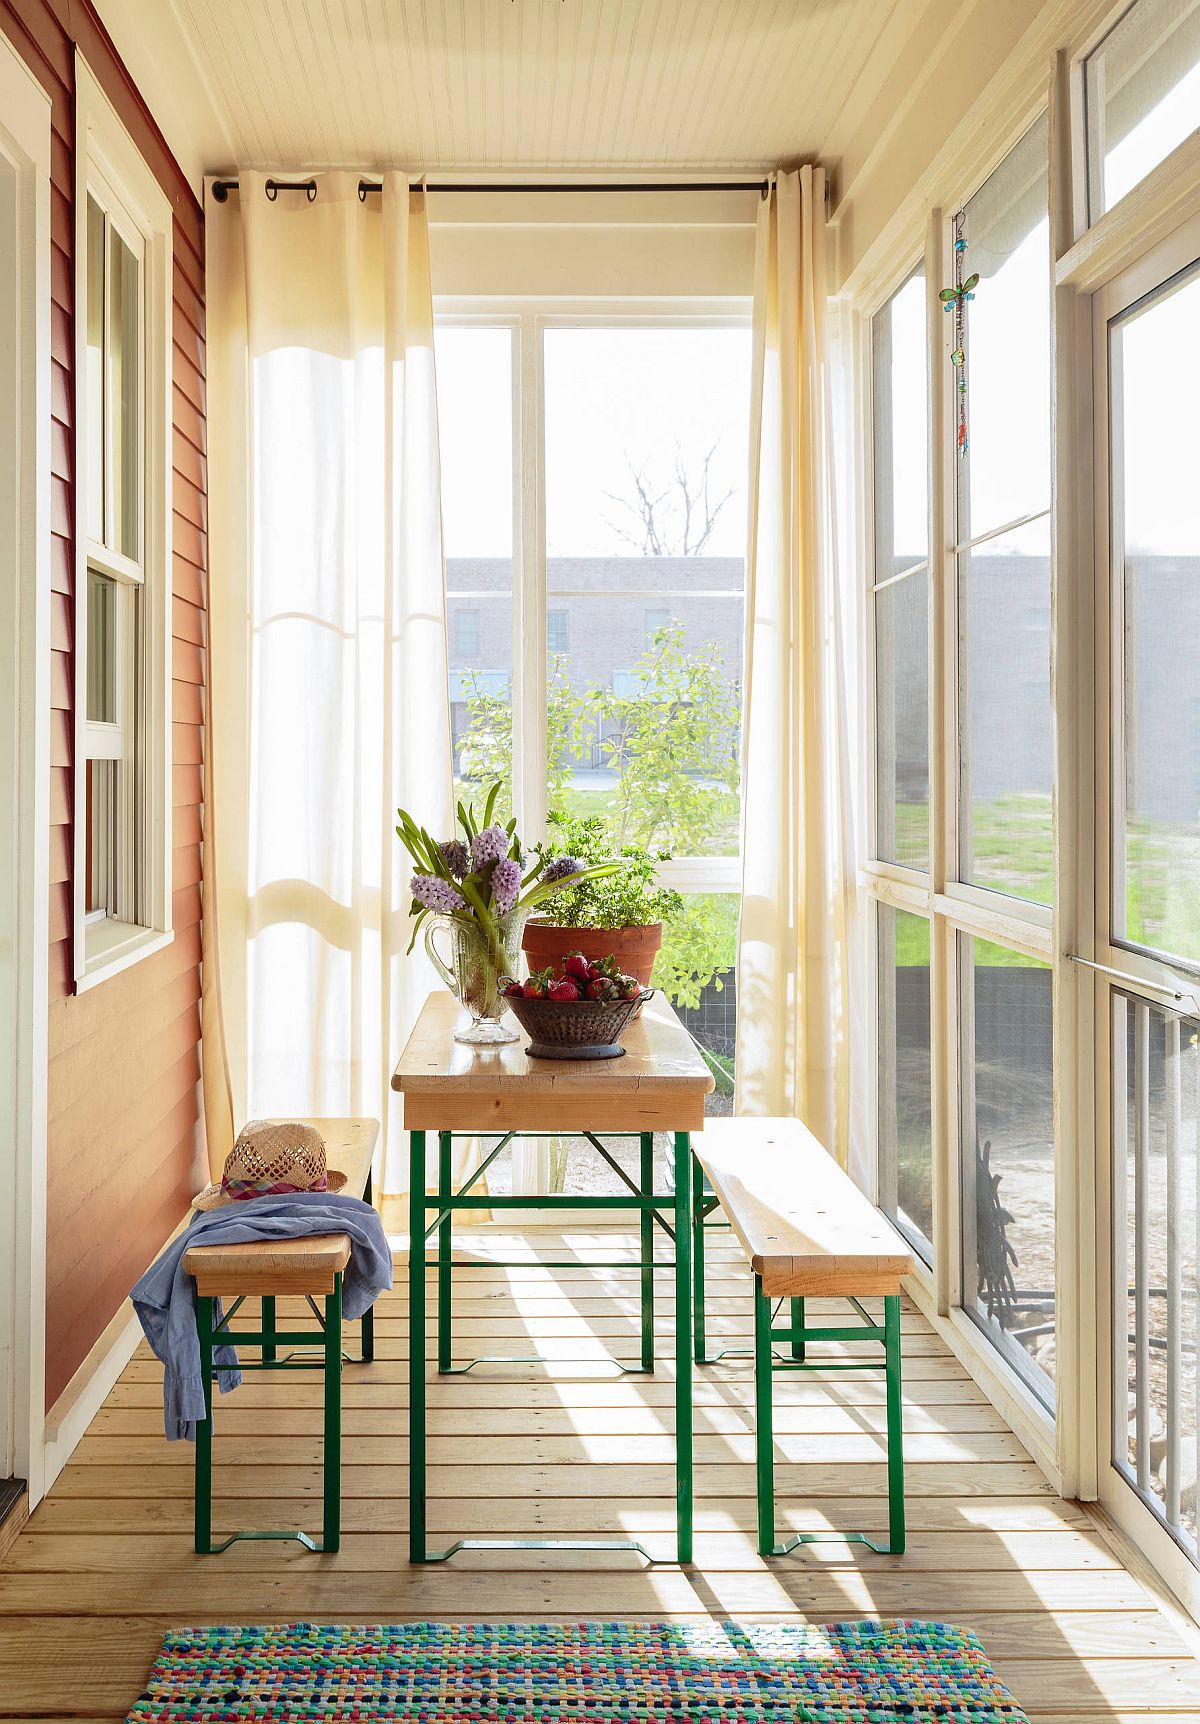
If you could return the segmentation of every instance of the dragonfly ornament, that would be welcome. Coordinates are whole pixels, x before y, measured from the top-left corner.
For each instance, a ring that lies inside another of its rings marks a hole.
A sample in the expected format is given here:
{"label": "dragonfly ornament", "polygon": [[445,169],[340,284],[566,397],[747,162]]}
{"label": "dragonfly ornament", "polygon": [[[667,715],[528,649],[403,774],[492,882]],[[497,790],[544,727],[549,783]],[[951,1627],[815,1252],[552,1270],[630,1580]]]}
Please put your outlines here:
{"label": "dragonfly ornament", "polygon": [[941,290],[940,297],[944,312],[954,316],[954,347],[950,355],[957,382],[957,425],[956,442],[960,458],[965,455],[968,445],[966,358],[965,337],[966,320],[965,305],[975,297],[974,291],[980,280],[978,272],[963,279],[964,255],[968,244],[962,232],[964,215],[961,210],[955,219],[955,285]]}

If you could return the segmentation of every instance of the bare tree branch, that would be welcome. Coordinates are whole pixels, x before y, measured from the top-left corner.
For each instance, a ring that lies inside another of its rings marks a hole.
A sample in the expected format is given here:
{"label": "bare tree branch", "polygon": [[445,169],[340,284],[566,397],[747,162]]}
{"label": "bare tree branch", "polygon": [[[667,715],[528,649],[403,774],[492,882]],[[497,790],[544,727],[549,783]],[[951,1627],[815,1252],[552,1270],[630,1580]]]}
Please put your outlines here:
{"label": "bare tree branch", "polygon": [[646,556],[699,556],[711,538],[722,510],[735,494],[735,486],[714,500],[711,490],[711,465],[719,445],[714,443],[703,458],[699,480],[694,482],[687,469],[679,443],[675,447],[673,484],[656,493],[646,476],[646,461],[637,466],[626,452],[626,460],[633,484],[634,498],[604,492],[611,501],[634,517],[637,524],[636,531],[606,515],[606,524],[624,541]]}

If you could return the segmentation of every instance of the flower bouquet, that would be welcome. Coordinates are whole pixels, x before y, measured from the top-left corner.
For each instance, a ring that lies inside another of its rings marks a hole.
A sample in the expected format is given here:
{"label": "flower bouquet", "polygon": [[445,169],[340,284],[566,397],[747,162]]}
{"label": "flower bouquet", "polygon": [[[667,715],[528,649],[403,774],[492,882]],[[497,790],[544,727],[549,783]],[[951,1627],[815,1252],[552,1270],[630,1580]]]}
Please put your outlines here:
{"label": "flower bouquet", "polygon": [[[457,1040],[473,1045],[493,1045],[518,1039],[516,1032],[500,1022],[507,1008],[500,981],[517,973],[525,921],[531,910],[565,886],[586,878],[619,872],[624,864],[618,860],[586,867],[572,856],[538,857],[527,870],[524,847],[515,832],[515,819],[504,826],[492,819],[502,785],[496,782],[487,795],[480,820],[460,801],[456,812],[463,835],[437,842],[402,809],[398,810],[397,833],[418,867],[411,878],[413,928],[410,953],[423,926],[427,954],[471,1017],[471,1024],[455,1032]],[[434,936],[444,927],[452,944],[448,962],[437,949]]]}

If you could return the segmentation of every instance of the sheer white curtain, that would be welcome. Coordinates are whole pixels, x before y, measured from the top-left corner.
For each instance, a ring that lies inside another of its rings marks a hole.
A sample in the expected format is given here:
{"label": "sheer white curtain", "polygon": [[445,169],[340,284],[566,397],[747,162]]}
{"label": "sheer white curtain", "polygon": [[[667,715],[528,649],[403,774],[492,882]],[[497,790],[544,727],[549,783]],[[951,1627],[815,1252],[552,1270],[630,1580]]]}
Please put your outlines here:
{"label": "sheer white curtain", "polygon": [[268,199],[263,175],[242,173],[240,197],[207,207],[212,727],[207,772],[212,824],[211,917],[206,927],[206,1033],[223,1013],[235,1122],[260,1114],[374,1114],[383,1122],[385,1190],[408,1185],[389,1073],[433,977],[423,954],[408,958],[408,867],[393,828],[401,802],[435,833],[452,831],[452,780],[431,291],[425,194],[398,172],[385,175],[382,196],[359,200],[357,174],[318,175],[315,201],[296,191]]}
{"label": "sheer white curtain", "polygon": [[[850,1081],[852,985],[858,961],[854,908],[854,854],[846,674],[849,657],[836,568],[827,318],[825,188],[822,168],[780,174],[760,209],[756,246],[747,583],[748,622],[743,740],[743,891],[738,959],[737,1104],[739,1113],[798,1116],[844,1165],[850,1164]],[[856,1142],[852,1171],[865,1178],[866,1146]]]}

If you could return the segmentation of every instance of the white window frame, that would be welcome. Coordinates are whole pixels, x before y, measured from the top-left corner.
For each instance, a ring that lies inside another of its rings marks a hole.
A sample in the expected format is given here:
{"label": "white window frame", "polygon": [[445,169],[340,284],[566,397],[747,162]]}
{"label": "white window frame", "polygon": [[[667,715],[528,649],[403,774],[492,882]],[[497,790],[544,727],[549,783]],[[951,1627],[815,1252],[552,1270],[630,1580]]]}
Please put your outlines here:
{"label": "white window frame", "polygon": [[[513,555],[512,617],[514,808],[520,830],[534,842],[546,836],[547,769],[545,754],[547,576],[545,539],[544,400],[544,338],[546,330],[560,328],[750,328],[751,308],[749,299],[679,300],[651,307],[634,307],[629,300],[516,301],[510,300],[443,298],[435,301],[435,324],[444,327],[504,327],[512,339]],[[660,865],[661,883],[685,894],[741,893],[741,855],[722,857],[679,857]]]}
{"label": "white window frame", "polygon": [[[931,868],[928,877],[863,856],[859,876],[871,948],[876,901],[930,918],[935,1272],[919,1267],[908,1285],[915,1299],[1064,1495],[1098,1503],[1101,1516],[1136,1546],[1192,1614],[1200,1619],[1200,1572],[1112,1465],[1111,998],[1114,987],[1154,1004],[1197,989],[1197,977],[1108,940],[1111,651],[1106,631],[1111,567],[1096,545],[1106,507],[1106,405],[1094,351],[1094,295],[1200,215],[1200,134],[1189,138],[1092,226],[1087,223],[1083,61],[1114,20],[1115,8],[1073,33],[1067,23],[1044,61],[1031,58],[985,119],[946,150],[925,185],[924,241],[911,223],[887,235],[844,290],[860,334],[854,377],[860,578],[859,674],[864,714],[860,760],[869,827],[874,796],[874,647],[868,620],[872,552],[869,319],[905,280],[923,246],[929,296],[931,496]],[[1052,291],[1052,684],[1055,715],[1054,906],[1050,913],[961,886],[947,803],[958,782],[943,715],[954,685],[953,454],[947,443],[954,401],[946,328],[935,294],[950,275],[952,233],[944,212],[958,209],[1019,140],[1047,102],[1049,94]],[[1053,965],[1057,1294],[1057,1419],[1054,1425],[987,1340],[959,1309],[957,970],[952,947],[938,929],[995,939]],[[877,1136],[874,997],[867,1013],[868,1128]],[[875,992],[875,953],[871,949],[867,975]]]}
{"label": "white window frame", "polygon": [[[173,937],[171,893],[172,329],[173,214],[171,204],[80,53],[76,55],[75,473],[76,477],[73,948],[75,988],[82,992],[169,943]],[[89,539],[89,476],[86,398],[87,352],[87,216],[90,191],[142,264],[141,419],[142,520],[139,558],[132,559]],[[91,725],[87,717],[88,567],[127,587],[142,589],[141,653],[125,670],[139,678],[142,709],[137,735],[139,812],[134,853],[123,854],[119,898],[128,903],[136,875],[140,915],[136,922],[87,913],[86,773],[88,756],[105,757],[130,746],[121,721],[130,703],[128,687],[118,678],[118,724]]]}

